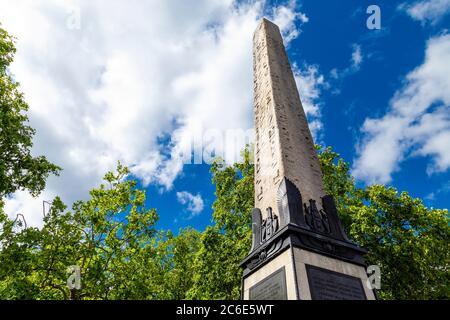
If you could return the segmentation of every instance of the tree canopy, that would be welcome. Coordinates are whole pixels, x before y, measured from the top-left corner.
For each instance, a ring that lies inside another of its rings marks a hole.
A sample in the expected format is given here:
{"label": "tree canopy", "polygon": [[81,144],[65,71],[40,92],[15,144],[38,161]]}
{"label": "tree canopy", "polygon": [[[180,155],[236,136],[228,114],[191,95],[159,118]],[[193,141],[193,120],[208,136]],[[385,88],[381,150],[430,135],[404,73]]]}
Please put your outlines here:
{"label": "tree canopy", "polygon": [[[248,253],[251,245],[251,210],[253,206],[253,166],[250,161],[251,153],[247,148],[243,153],[243,161],[227,167],[222,161],[216,161],[211,168],[213,182],[216,186],[216,197],[211,225],[202,232],[192,229],[183,229],[176,235],[169,231],[156,230],[155,226],[158,216],[155,210],[145,207],[145,191],[136,188],[136,182],[128,176],[128,169],[119,164],[116,171],[107,173],[103,184],[91,191],[89,200],[76,202],[69,212],[59,198],[54,199],[51,211],[45,218],[43,229],[17,227],[17,222],[10,219],[4,213],[0,217],[0,298],[9,299],[240,299],[241,272],[239,264]],[[414,199],[405,192],[399,193],[394,188],[377,185],[358,189],[348,171],[348,165],[330,148],[319,148],[319,157],[323,170],[326,191],[336,197],[339,210],[349,237],[369,251],[365,261],[381,266],[382,285],[379,296],[386,299],[426,299],[449,298],[448,259],[449,231],[447,210],[426,208],[420,199]],[[68,266],[79,266],[81,271],[81,289],[71,289],[67,286]]]}

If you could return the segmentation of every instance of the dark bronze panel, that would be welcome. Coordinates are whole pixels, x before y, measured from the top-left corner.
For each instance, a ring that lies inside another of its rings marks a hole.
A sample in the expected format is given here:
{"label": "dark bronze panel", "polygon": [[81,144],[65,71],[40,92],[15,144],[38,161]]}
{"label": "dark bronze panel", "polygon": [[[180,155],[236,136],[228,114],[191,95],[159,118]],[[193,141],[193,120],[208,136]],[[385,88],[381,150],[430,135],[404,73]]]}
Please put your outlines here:
{"label": "dark bronze panel", "polygon": [[325,269],[310,265],[306,265],[307,276],[311,294],[311,298],[314,300],[367,300],[362,283],[361,279],[356,277],[351,276]]}
{"label": "dark bronze panel", "polygon": [[287,294],[286,281],[285,268],[283,267],[270,275],[253,286],[249,290],[249,300],[287,300]]}

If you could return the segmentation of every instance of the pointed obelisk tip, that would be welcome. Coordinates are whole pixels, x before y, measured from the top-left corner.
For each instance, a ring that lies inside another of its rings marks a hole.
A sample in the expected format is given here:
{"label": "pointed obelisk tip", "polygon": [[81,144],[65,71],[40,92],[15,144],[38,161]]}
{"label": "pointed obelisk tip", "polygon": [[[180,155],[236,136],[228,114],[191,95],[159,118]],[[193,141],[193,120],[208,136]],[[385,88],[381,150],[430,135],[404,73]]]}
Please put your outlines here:
{"label": "pointed obelisk tip", "polygon": [[259,32],[257,31],[264,30],[268,30],[273,29],[271,30],[277,29],[275,30],[279,31],[279,27],[274,23],[265,17],[263,17],[258,24],[258,25],[255,31],[255,34]]}
{"label": "pointed obelisk tip", "polygon": [[273,26],[278,27],[276,24],[265,17],[263,17],[260,22],[259,24],[261,25],[262,24],[269,25]]}

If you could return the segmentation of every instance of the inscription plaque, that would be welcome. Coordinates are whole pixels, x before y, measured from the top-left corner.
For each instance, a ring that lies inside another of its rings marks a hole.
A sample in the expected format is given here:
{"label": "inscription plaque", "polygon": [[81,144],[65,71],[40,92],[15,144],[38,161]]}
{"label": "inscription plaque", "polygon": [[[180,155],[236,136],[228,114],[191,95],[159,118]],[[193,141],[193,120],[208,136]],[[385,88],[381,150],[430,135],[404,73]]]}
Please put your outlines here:
{"label": "inscription plaque", "polygon": [[367,300],[362,283],[361,279],[356,277],[351,276],[325,269],[310,265],[306,265],[307,276],[311,294],[311,298],[314,300]]}
{"label": "inscription plaque", "polygon": [[283,266],[282,268],[273,273],[253,286],[249,290],[249,300],[287,300],[287,293],[286,282],[285,269]]}

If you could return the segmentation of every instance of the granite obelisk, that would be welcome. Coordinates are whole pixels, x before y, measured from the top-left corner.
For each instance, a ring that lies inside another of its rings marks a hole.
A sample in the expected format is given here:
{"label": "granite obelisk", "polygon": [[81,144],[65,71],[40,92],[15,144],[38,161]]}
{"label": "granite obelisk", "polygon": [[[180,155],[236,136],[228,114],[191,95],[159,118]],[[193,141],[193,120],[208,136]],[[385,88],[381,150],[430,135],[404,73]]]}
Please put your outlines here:
{"label": "granite obelisk", "polygon": [[253,242],[250,254],[241,264],[244,269],[242,293],[243,299],[374,299],[374,293],[366,285],[367,276],[362,256],[367,252],[348,240],[339,220],[333,198],[324,193],[321,168],[314,146],[313,140],[301,102],[291,67],[283,43],[279,28],[267,19],[263,19],[255,30],[253,41],[254,103],[255,139],[255,208],[252,213]]}

